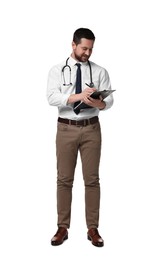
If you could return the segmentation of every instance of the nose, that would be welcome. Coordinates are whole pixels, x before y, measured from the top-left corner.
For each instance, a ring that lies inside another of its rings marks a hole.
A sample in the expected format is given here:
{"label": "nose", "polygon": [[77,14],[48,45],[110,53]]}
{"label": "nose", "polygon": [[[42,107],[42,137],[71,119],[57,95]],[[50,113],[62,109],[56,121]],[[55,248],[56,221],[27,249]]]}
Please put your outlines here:
{"label": "nose", "polygon": [[90,56],[90,50],[89,49],[85,51],[85,55]]}

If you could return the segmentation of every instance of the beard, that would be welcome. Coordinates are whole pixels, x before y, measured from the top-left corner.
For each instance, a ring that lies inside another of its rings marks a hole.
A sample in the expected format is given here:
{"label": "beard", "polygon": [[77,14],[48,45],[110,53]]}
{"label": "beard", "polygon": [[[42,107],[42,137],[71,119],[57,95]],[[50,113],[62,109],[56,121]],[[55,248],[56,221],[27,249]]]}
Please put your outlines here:
{"label": "beard", "polygon": [[76,60],[81,61],[79,62],[84,62],[88,61],[89,57],[89,56],[82,54],[84,55],[79,56],[75,53],[74,53]]}

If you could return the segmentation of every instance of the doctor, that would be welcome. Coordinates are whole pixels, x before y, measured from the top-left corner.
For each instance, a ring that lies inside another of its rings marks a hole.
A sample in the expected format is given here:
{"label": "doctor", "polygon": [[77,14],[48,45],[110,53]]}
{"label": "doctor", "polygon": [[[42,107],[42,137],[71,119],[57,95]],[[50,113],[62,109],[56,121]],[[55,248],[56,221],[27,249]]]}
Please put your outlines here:
{"label": "doctor", "polygon": [[[101,132],[99,118],[98,119],[99,112],[103,112],[111,107],[113,103],[113,97],[111,93],[104,101],[100,99],[94,99],[90,97],[91,93],[97,90],[111,89],[110,79],[107,71],[102,67],[88,60],[92,53],[95,40],[95,36],[91,30],[87,28],[79,28],[74,32],[72,44],[72,54],[62,63],[53,67],[50,71],[48,77],[47,94],[47,98],[50,105],[58,107],[58,116],[56,142],[57,166],[57,209],[58,217],[57,224],[58,228],[57,231],[51,240],[51,245],[55,246],[63,243],[68,237],[68,229],[70,228],[72,193],[72,189],[74,180],[74,176],[78,153],[79,151],[82,164],[82,169],[85,191],[85,212],[87,231],[87,238],[91,241],[94,246],[101,247],[105,244],[98,231],[99,223],[100,193],[99,168],[101,149]],[[74,107],[81,101],[90,106],[89,107],[75,112]]]}

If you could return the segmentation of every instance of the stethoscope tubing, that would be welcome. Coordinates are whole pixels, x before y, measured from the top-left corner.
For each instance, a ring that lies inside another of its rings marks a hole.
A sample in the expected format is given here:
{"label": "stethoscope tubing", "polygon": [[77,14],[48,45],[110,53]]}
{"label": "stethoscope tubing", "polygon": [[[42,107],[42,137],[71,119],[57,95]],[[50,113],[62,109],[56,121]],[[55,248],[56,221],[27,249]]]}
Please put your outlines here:
{"label": "stethoscope tubing", "polygon": [[[64,85],[63,83],[64,86],[71,85],[72,85],[71,78],[71,68],[68,64],[69,56],[66,61],[66,63],[63,67],[62,70]],[[94,87],[94,84],[92,80],[92,70],[91,65],[88,59],[88,63],[90,72],[90,84],[89,85],[90,87]],[[64,73],[65,68],[68,68],[69,70],[69,76],[70,74],[69,78],[69,82],[71,83],[67,84],[66,83]]]}

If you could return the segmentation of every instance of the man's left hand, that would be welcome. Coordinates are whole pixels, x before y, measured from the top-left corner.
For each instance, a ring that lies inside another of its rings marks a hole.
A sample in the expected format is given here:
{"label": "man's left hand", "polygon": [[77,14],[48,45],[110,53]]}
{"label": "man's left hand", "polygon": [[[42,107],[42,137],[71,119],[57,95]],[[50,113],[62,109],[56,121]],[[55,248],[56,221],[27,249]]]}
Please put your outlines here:
{"label": "man's left hand", "polygon": [[101,110],[105,108],[106,104],[102,99],[102,97],[101,97],[98,99],[94,99],[90,97],[87,97],[83,99],[83,102],[92,107],[96,107],[100,109]]}

